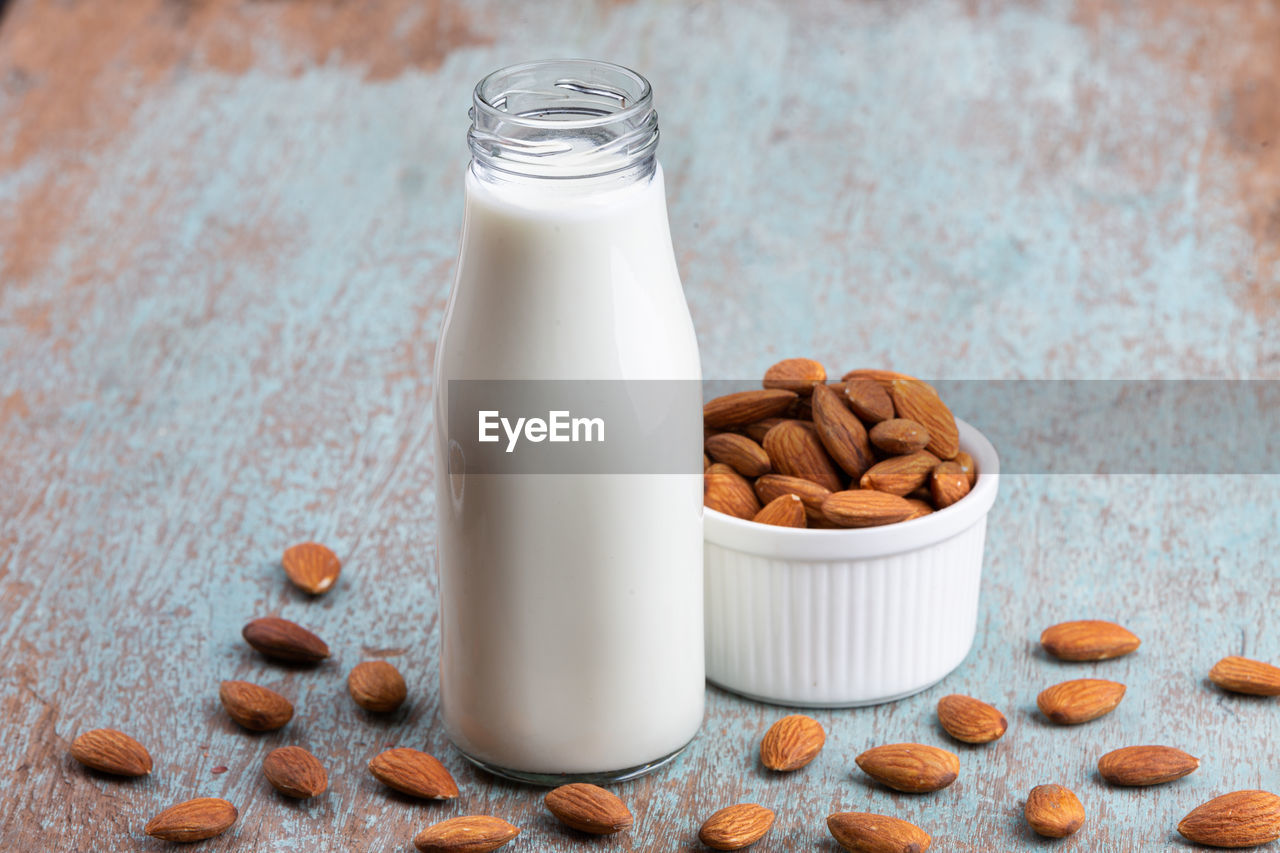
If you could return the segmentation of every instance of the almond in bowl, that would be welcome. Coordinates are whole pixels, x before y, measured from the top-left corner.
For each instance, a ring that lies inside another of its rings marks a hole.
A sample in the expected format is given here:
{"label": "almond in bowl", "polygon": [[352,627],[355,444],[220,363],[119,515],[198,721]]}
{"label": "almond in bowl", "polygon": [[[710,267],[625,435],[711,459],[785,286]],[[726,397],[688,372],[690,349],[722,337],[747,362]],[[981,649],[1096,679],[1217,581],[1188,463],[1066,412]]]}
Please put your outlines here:
{"label": "almond in bowl", "polygon": [[882,370],[851,370],[838,381],[820,380],[812,359],[785,368],[770,368],[768,386],[709,400],[704,417],[709,464],[704,477],[704,558],[708,679],[715,684],[753,699],[801,707],[845,707],[889,701],[926,689],[956,668],[967,654],[975,633],[987,517],[998,490],[999,459],[994,448],[976,429],[956,418],[931,386],[908,375]]}
{"label": "almond in bowl", "polygon": [[[761,478],[776,474],[800,480],[826,490],[816,513],[808,512],[805,527],[872,527],[908,521],[953,505],[966,497],[978,479],[972,454],[961,448],[959,423],[931,385],[909,376],[885,371],[851,371],[840,382],[828,383],[823,365],[811,359],[793,357],[767,369],[761,390],[736,392],[710,400],[704,407],[705,453],[715,463],[704,472],[704,503],[711,509],[758,523],[796,526],[793,514],[762,513],[741,482],[759,491]],[[770,502],[783,493],[805,498],[799,491],[771,493]],[[728,473],[737,474],[731,483],[725,479]]]}

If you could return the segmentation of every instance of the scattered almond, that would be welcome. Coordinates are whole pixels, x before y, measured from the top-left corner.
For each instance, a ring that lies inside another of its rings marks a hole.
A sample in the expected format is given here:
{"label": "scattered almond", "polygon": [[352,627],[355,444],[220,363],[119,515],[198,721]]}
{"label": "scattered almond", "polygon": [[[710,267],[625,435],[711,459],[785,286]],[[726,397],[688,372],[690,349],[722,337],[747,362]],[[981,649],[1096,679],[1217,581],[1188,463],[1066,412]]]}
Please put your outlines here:
{"label": "scattered almond", "polygon": [[717,429],[744,425],[767,418],[779,416],[788,410],[798,397],[797,393],[781,389],[765,389],[736,392],[716,398],[705,404],[703,413],[704,425]]}
{"label": "scattered almond", "polygon": [[555,788],[545,796],[544,802],[549,811],[559,820],[574,829],[591,834],[604,835],[617,833],[632,826],[633,820],[632,815],[622,800],[608,790],[592,784],[574,783]]}
{"label": "scattered almond", "polygon": [[1111,784],[1125,786],[1148,786],[1166,783],[1183,777],[1195,771],[1200,765],[1199,759],[1173,747],[1151,745],[1126,747],[1109,752],[1099,759],[1098,768],[1100,775]]}
{"label": "scattered almond", "polygon": [[765,734],[760,747],[760,758],[765,767],[777,771],[793,771],[810,763],[820,752],[825,742],[825,731],[818,721],[806,715],[797,714],[784,717],[775,722]]}
{"label": "scattered almond", "polygon": [[842,481],[818,436],[812,431],[796,423],[788,421],[777,425],[765,435],[763,445],[775,471],[783,474],[807,479],[833,491],[841,489]]}
{"label": "scattered almond", "polygon": [[1115,709],[1124,697],[1127,688],[1123,684],[1108,680],[1087,678],[1066,681],[1045,689],[1037,698],[1038,707],[1050,721],[1060,724],[1077,724],[1093,720],[1106,714]]}
{"label": "scattered almond", "polygon": [[825,382],[826,378],[825,368],[817,361],[807,358],[788,358],[771,366],[764,374],[763,387],[789,390],[803,396],[811,394],[815,386]]}
{"label": "scattered almond", "polygon": [[504,845],[519,834],[519,828],[499,818],[491,816],[465,816],[453,818],[431,825],[420,832],[414,839],[414,845],[420,853],[487,853]]}
{"label": "scattered almond", "polygon": [[938,464],[930,473],[928,484],[933,503],[938,509],[943,509],[952,505],[967,495],[970,489],[968,480],[960,466],[954,462],[949,461]]}
{"label": "scattered almond", "polygon": [[1194,809],[1178,824],[1178,832],[1191,842],[1214,847],[1227,848],[1254,847],[1280,839],[1280,796],[1260,790],[1245,790],[1226,794],[1215,798]]}
{"label": "scattered almond", "polygon": [[281,728],[292,718],[294,711],[292,704],[282,695],[270,689],[244,681],[223,681],[220,686],[219,697],[229,716],[242,727],[254,731],[269,731]]}
{"label": "scattered almond", "polygon": [[884,452],[896,455],[906,455],[922,450],[928,445],[930,438],[926,429],[914,421],[904,418],[892,418],[880,422],[871,428],[869,435],[871,443]]}
{"label": "scattered almond", "polygon": [[1225,690],[1249,695],[1272,696],[1280,695],[1280,668],[1267,663],[1236,656],[1222,658],[1211,670],[1209,676],[1212,682]]}
{"label": "scattered almond", "polygon": [[699,840],[705,845],[717,850],[737,850],[745,848],[759,841],[772,826],[775,816],[773,811],[757,804],[743,803],[722,808],[710,816],[703,824],[699,833]]}
{"label": "scattered almond", "polygon": [[919,451],[908,455],[891,457],[875,464],[862,475],[859,482],[860,487],[903,497],[926,483],[930,473],[939,463],[937,457],[927,451]]}
{"label": "scattered almond", "polygon": [[1135,651],[1142,643],[1138,637],[1120,625],[1103,620],[1080,620],[1060,623],[1045,629],[1040,638],[1040,643],[1048,653],[1060,659],[1070,661],[1097,661],[1119,657]]}
{"label": "scattered almond", "polygon": [[931,386],[918,380],[894,380],[889,389],[898,417],[912,420],[924,427],[930,437],[927,449],[943,460],[949,460],[956,456],[960,449],[958,428],[953,415]]}
{"label": "scattered almond", "polygon": [[888,524],[909,519],[916,511],[916,507],[903,498],[889,493],[865,489],[835,492],[828,496],[822,505],[823,514],[830,522],[843,527],[867,527]]}
{"label": "scattered almond", "polygon": [[392,712],[405,701],[407,694],[407,687],[401,674],[395,666],[383,660],[364,661],[353,668],[348,677],[348,690],[354,701],[361,707],[372,712]]}
{"label": "scattered almond", "polygon": [[324,767],[314,755],[305,749],[297,746],[285,746],[273,750],[264,758],[262,766],[263,772],[270,784],[280,793],[292,798],[305,799],[319,795],[327,789],[328,777]]}
{"label": "scattered almond", "polygon": [[753,520],[758,523],[789,527],[806,527],[806,513],[804,505],[799,496],[792,494],[780,496],[767,504],[754,516]]}
{"label": "scattered almond", "polygon": [[424,752],[404,747],[385,751],[374,757],[368,764],[369,772],[385,785],[404,794],[425,799],[452,799],[459,796],[459,790],[449,771],[434,757]]}
{"label": "scattered almond", "polygon": [[238,817],[237,809],[229,801],[219,798],[197,798],[173,805],[151,819],[144,827],[144,832],[149,836],[172,842],[191,842],[203,840],[217,836],[232,826]]}
{"label": "scattered almond", "polygon": [[746,436],[733,433],[720,433],[709,438],[705,442],[707,454],[718,462],[728,465],[745,478],[754,478],[770,472],[771,466],[769,456],[757,442]]}
{"label": "scattered almond", "polygon": [[761,508],[760,504],[749,482],[730,467],[721,463],[714,463],[704,474],[704,506],[743,519],[752,519]]}
{"label": "scattered almond", "polygon": [[312,542],[308,542],[289,547],[283,554],[282,565],[290,581],[296,586],[313,595],[325,593],[334,585],[341,571],[341,563],[334,553],[324,545]]}
{"label": "scattered almond", "polygon": [[940,699],[937,705],[937,714],[941,725],[950,736],[963,742],[976,744],[992,742],[1005,734],[1008,725],[1005,716],[998,710],[986,702],[965,695],[951,694]]}
{"label": "scattered almond", "polygon": [[1083,825],[1086,817],[1083,806],[1077,796],[1070,790],[1060,785],[1048,784],[1038,786],[1032,789],[1028,796],[1024,811],[1027,822],[1035,832],[1045,837],[1060,838],[1073,834]]}
{"label": "scattered almond", "polygon": [[312,664],[328,658],[331,653],[326,643],[309,630],[288,620],[276,617],[262,617],[249,622],[242,630],[242,635],[248,644],[267,657],[289,662]]}
{"label": "scattered almond", "polygon": [[865,423],[876,424],[892,418],[895,414],[892,401],[884,387],[871,379],[850,379],[844,383],[844,391],[846,399],[853,413]]}
{"label": "scattered almond", "polygon": [[952,784],[959,775],[959,756],[941,748],[915,743],[901,743],[876,747],[864,752],[854,760],[865,773],[891,789],[909,793],[921,793],[937,791]]}
{"label": "scattered almond", "polygon": [[767,474],[757,479],[754,485],[754,491],[761,501],[769,503],[784,495],[797,495],[804,505],[807,517],[810,522],[825,520],[821,507],[832,491],[811,481],[800,478],[777,474]]}
{"label": "scattered almond", "polygon": [[847,812],[830,815],[827,820],[829,831],[839,844],[852,853],[922,853],[930,848],[932,839],[926,832],[909,822],[893,817],[869,813]]}
{"label": "scattered almond", "polygon": [[75,738],[70,749],[71,756],[84,765],[97,771],[123,776],[134,777],[146,775],[152,770],[152,759],[145,747],[132,737],[114,729],[96,729],[84,732]]}

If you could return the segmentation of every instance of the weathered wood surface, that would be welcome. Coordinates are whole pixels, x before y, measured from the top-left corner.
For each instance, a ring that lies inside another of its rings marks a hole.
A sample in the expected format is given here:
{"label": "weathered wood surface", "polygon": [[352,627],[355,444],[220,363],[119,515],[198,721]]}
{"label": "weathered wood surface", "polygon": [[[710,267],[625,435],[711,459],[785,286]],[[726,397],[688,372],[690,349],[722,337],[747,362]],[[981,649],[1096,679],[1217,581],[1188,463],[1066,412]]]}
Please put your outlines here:
{"label": "weathered wood surface", "polygon": [[[0,25],[0,708],[0,847],[6,850],[161,850],[140,828],[162,806],[196,795],[226,796],[242,809],[235,829],[202,849],[250,851],[406,849],[420,827],[456,813],[493,812],[525,827],[512,849],[576,851],[583,843],[543,814],[540,794],[476,774],[448,749],[437,722],[429,365],[456,249],[469,86],[490,68],[540,55],[596,55],[643,69],[658,93],[673,226],[708,378],[754,375],[780,354],[814,354],[834,367],[888,365],[932,377],[1280,377],[1280,7],[1271,2],[605,3],[88,2],[15,0]],[[600,849],[692,849],[700,818],[730,801],[760,801],[779,810],[778,826],[758,850],[833,849],[822,820],[832,810],[888,811],[928,828],[942,850],[1042,850],[1019,819],[1025,791],[1050,780],[1075,787],[1090,814],[1086,829],[1059,850],[1177,849],[1176,821],[1199,801],[1236,788],[1280,789],[1280,703],[1222,695],[1203,681],[1212,662],[1228,652],[1280,660],[1280,533],[1276,477],[1007,477],[991,519],[979,637],[965,665],[940,686],[889,707],[816,713],[831,735],[815,765],[783,778],[762,772],[754,756],[765,725],[784,712],[711,690],[704,733],[671,769],[619,789],[638,817],[635,829]],[[945,692],[975,693],[1006,709],[1012,729],[996,746],[963,748],[961,780],[937,796],[895,795],[867,783],[851,759],[873,743],[907,740],[946,744],[931,710]],[[1108,664],[1067,666],[1044,659],[1033,642],[1046,624],[1083,615],[1119,618],[1146,640],[1138,655]],[[442,755],[465,791],[457,803],[424,805],[387,795],[362,768],[388,742]],[[1092,769],[1102,751],[1146,741],[1174,744],[1204,758],[1200,772],[1162,790],[1109,790]],[[1051,728],[1034,714],[1034,695],[1050,682],[1095,673],[1127,682],[1130,694],[1114,715],[1080,728]],[[243,622],[273,612],[317,628],[337,651],[315,671],[270,667],[239,641]],[[76,732],[101,725],[133,731],[157,758],[151,778],[123,783],[83,771],[65,752]],[[216,682],[233,676],[276,684],[296,698],[299,716],[281,733],[246,736],[217,707]],[[264,753],[285,742],[309,746],[331,770],[331,792],[312,804],[284,802],[258,772]],[[344,692],[346,670],[368,656],[389,656],[412,684],[409,706],[385,721],[358,712]],[[335,547],[347,566],[336,592],[311,602],[283,582],[277,562],[283,546],[312,536]]]}

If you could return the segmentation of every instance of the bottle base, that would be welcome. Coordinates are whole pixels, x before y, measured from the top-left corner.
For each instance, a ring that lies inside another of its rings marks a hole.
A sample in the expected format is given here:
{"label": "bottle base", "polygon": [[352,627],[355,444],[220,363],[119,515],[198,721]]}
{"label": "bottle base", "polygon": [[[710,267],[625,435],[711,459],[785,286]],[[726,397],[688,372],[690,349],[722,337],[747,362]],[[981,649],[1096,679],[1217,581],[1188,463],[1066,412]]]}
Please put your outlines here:
{"label": "bottle base", "polygon": [[672,752],[653,761],[631,767],[613,771],[577,773],[537,773],[505,768],[477,758],[458,748],[459,753],[472,764],[490,774],[515,782],[548,787],[554,787],[571,783],[586,783],[602,785],[624,782],[646,775],[670,763],[688,747],[690,741]]}

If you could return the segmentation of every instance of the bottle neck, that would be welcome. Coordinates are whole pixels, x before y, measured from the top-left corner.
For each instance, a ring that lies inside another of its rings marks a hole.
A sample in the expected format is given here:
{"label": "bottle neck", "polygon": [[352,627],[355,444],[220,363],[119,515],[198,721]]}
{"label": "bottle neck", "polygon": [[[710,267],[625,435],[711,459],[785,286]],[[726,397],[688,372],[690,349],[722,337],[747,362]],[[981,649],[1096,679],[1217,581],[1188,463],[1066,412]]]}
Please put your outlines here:
{"label": "bottle neck", "polygon": [[649,84],[642,76],[620,66],[587,60],[549,60],[519,65],[497,71],[480,81],[475,90],[468,139],[472,154],[472,173],[481,181],[496,184],[516,184],[570,193],[618,188],[651,178],[655,171],[658,125]]}

